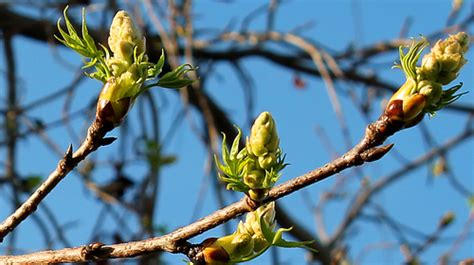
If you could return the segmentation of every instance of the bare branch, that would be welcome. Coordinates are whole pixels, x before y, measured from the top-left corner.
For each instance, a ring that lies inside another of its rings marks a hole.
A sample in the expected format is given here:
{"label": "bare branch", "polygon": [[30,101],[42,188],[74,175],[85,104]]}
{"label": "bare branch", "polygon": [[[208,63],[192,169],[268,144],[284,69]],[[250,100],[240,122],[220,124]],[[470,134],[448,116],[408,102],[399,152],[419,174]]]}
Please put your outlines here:
{"label": "bare branch", "polygon": [[73,153],[72,146],[69,147],[64,156],[59,162],[56,168],[33,194],[11,215],[0,225],[0,243],[4,239],[6,235],[12,231],[17,226],[27,217],[36,210],[39,204],[52,190],[66,175],[76,167],[76,165],[92,152],[98,148],[103,144],[102,140],[104,136],[111,128],[106,127],[101,123],[95,121],[89,128],[87,137],[77,151]]}
{"label": "bare branch", "polygon": [[370,189],[361,191],[355,199],[340,225],[334,234],[331,241],[330,245],[335,245],[340,240],[341,240],[348,228],[356,219],[359,215],[364,207],[370,200],[373,196],[382,190],[394,181],[398,180],[400,177],[424,164],[437,156],[441,153],[444,153],[452,147],[460,143],[469,138],[474,134],[474,130],[466,130],[456,137],[452,139],[443,145],[433,149],[429,152],[419,158],[414,160],[395,172],[381,179],[372,185]]}

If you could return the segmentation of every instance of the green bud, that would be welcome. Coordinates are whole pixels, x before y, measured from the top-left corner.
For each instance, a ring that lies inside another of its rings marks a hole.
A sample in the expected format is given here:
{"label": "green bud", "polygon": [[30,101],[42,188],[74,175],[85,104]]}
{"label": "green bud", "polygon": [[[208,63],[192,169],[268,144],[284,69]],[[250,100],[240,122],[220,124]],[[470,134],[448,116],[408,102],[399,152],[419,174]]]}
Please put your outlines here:
{"label": "green bud", "polygon": [[251,235],[252,233],[252,238],[254,242],[254,251],[258,252],[269,246],[271,243],[266,240],[263,234],[261,226],[261,221],[266,223],[267,226],[272,230],[274,230],[276,226],[275,219],[275,202],[271,202],[259,207],[256,211],[248,213],[246,217],[245,226],[247,230]]}
{"label": "green bud", "polygon": [[112,52],[114,57],[119,59],[124,60],[130,63],[133,61],[133,57],[134,49],[137,48],[137,54],[145,53],[145,39],[137,28],[128,13],[122,10],[118,12],[114,17],[110,29],[110,35],[108,40],[109,46]]}
{"label": "green bud", "polygon": [[285,241],[282,237],[283,233],[292,229],[290,228],[281,228],[275,231],[276,226],[275,221],[275,202],[271,202],[257,208],[255,211],[247,213],[245,222],[240,221],[236,230],[233,234],[219,238],[211,238],[207,239],[201,243],[201,254],[204,258],[205,264],[219,265],[240,263],[248,261],[260,255],[271,246],[275,246],[291,248],[296,247],[302,247],[313,250],[307,246],[313,241],[299,242],[291,242]]}
{"label": "green bud", "polygon": [[441,56],[439,60],[441,68],[441,72],[459,72],[460,69],[466,62],[461,54],[446,54],[442,56]]}
{"label": "green bud", "polygon": [[[238,259],[242,257],[245,257],[249,255],[253,252],[254,248],[254,242],[251,236],[247,233],[235,233],[233,239],[231,243],[232,244],[228,246],[232,248],[233,249],[228,249],[232,251],[229,251],[231,259]],[[224,248],[227,250],[225,247]]]}
{"label": "green bud", "polygon": [[[276,162],[276,153],[279,147],[279,138],[277,133],[276,128],[275,122],[269,112],[263,112],[258,116],[253,125],[251,129],[251,134],[246,143],[248,153],[254,156],[259,158],[259,165],[261,168],[268,169]],[[260,157],[265,157],[261,159]]]}
{"label": "green bud", "polygon": [[261,167],[267,169],[268,169],[277,162],[277,157],[276,152],[272,152],[262,156],[258,157],[258,162],[260,166]]}
{"label": "green bud", "polygon": [[105,84],[99,96],[96,109],[96,117],[98,121],[103,122],[109,124],[113,127],[118,126],[126,116],[128,112],[133,104],[134,98],[126,95],[122,93],[124,89],[122,84],[114,78],[110,78]]}
{"label": "green bud", "polygon": [[261,228],[260,220],[261,220],[266,223],[269,227],[275,228],[276,227],[275,218],[275,202],[271,202],[261,206],[255,211],[247,214],[245,224],[248,230],[253,232],[253,234],[261,235],[263,236]]}
{"label": "green bud", "polygon": [[424,80],[418,84],[419,89],[419,93],[425,96],[426,96],[426,106],[431,106],[432,104],[436,104],[440,99],[442,95],[443,92],[441,84],[432,81]]}
{"label": "green bud", "polygon": [[468,38],[467,34],[463,32],[458,33],[450,36],[447,39],[438,41],[431,50],[431,52],[425,55],[422,61],[422,66],[418,69],[421,76],[428,80],[435,81],[444,85],[445,85],[453,81],[457,76],[461,68],[468,61],[464,58],[464,54],[467,52],[468,46]]}
{"label": "green bud", "polygon": [[266,198],[267,194],[269,190],[270,189],[264,188],[258,188],[254,189],[250,189],[248,192],[248,196],[253,200],[256,201],[260,201]]}
{"label": "green bud", "polygon": [[425,55],[422,60],[422,65],[418,72],[422,74],[423,75],[423,79],[435,80],[437,77],[441,69],[441,66],[435,55],[430,53],[430,54]]}
{"label": "green bud", "polygon": [[203,247],[202,253],[203,253],[206,263],[207,264],[227,264],[233,260],[238,260],[253,254],[254,246],[254,242],[251,235],[247,233],[240,233],[238,229],[235,233],[216,239],[212,238],[202,243]]}
{"label": "green bud", "polygon": [[125,11],[118,11],[114,18],[110,30],[110,35],[108,40],[110,48],[113,53],[113,57],[108,57],[106,62],[113,75],[107,80],[99,96],[96,116],[98,120],[105,122],[111,123],[114,127],[120,124],[127,114],[135,99],[140,93],[144,78],[139,69],[139,64],[134,63],[135,59],[134,50],[138,53],[143,53],[145,50],[144,38],[143,38],[130,17]]}
{"label": "green bud", "polygon": [[413,79],[409,78],[406,81],[390,99],[385,110],[385,114],[391,119],[400,121],[407,122],[416,117],[421,113],[426,104],[426,96],[418,93],[416,93],[417,89],[417,83]]}
{"label": "green bud", "polygon": [[442,85],[445,85],[453,81],[458,75],[460,70],[465,63],[464,54],[467,50],[468,46],[468,37],[464,31],[455,35],[451,35],[447,39],[438,41],[431,50],[432,51],[424,56],[420,67],[415,66],[424,48],[428,45],[425,39],[413,43],[406,55],[400,47],[400,64],[395,66],[404,70],[406,77],[406,81],[391,98],[385,110],[385,115],[394,120],[404,121],[406,128],[415,125],[421,121],[425,113],[433,115],[438,110],[458,99],[462,94],[455,94],[462,85],[455,86],[446,90],[442,90]]}
{"label": "green bud", "polygon": [[225,133],[223,136],[222,149],[222,162],[214,155],[215,163],[219,171],[219,177],[223,182],[227,183],[227,189],[243,192],[250,198],[255,201],[261,201],[266,197],[268,192],[274,185],[281,175],[280,172],[288,165],[284,163],[285,157],[279,147],[279,140],[274,121],[269,112],[263,112],[256,120],[251,129],[251,135],[247,138],[245,148],[239,150],[239,145],[241,137],[241,131],[238,127],[238,133],[233,142],[230,151],[227,146]]}
{"label": "green bud", "polygon": [[261,170],[254,170],[247,172],[243,179],[244,183],[251,189],[257,189],[262,188],[263,180],[265,176],[265,172],[264,172]]}
{"label": "green bud", "polygon": [[82,26],[80,31],[76,30],[67,16],[67,6],[64,10],[64,18],[66,25],[66,30],[62,28],[58,19],[58,30],[61,37],[55,36],[59,41],[81,55],[85,60],[84,68],[95,67],[95,72],[85,73],[90,77],[101,81],[104,85],[99,96],[97,104],[96,120],[113,127],[118,126],[127,114],[135,99],[144,91],[154,86],[171,87],[180,87],[194,82],[182,76],[188,72],[196,70],[187,64],[179,66],[172,71],[165,74],[157,82],[144,85],[146,81],[156,79],[161,72],[165,60],[163,52],[156,64],[148,62],[148,58],[145,52],[145,40],[129,15],[124,11],[119,11],[114,17],[110,29],[110,34],[108,40],[110,51],[103,45],[97,46],[95,41],[89,34],[86,23],[85,8],[82,14]]}

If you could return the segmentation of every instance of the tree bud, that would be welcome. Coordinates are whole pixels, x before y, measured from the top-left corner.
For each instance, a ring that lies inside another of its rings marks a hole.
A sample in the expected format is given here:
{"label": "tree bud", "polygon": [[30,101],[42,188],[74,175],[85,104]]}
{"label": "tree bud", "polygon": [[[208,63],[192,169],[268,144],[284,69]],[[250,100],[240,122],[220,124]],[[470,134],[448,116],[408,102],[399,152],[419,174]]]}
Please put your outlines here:
{"label": "tree bud", "polygon": [[[279,147],[279,138],[277,133],[276,128],[275,122],[269,112],[262,112],[255,121],[251,129],[251,134],[249,138],[247,138],[247,142],[246,144],[248,152],[252,155],[259,158],[259,165],[261,168],[268,169],[276,162],[276,153]],[[264,157],[261,160],[260,157]]]}
{"label": "tree bud", "polygon": [[257,188],[255,189],[251,189],[248,191],[248,195],[252,200],[256,201],[260,201],[266,198],[268,191],[268,189],[262,188]]}
{"label": "tree bud", "polygon": [[265,176],[265,172],[263,172],[260,170],[252,170],[245,175],[243,180],[246,185],[251,189],[258,189],[262,187],[263,181]]}
{"label": "tree bud", "polygon": [[426,102],[426,96],[425,96],[421,94],[416,94],[411,96],[410,96],[403,100],[403,119],[404,121],[408,121],[418,116],[423,110],[425,106]]}
{"label": "tree bud", "polygon": [[259,164],[261,168],[268,169],[277,162],[276,152],[271,152],[263,156],[258,157],[258,164]]}
{"label": "tree bud", "polygon": [[247,227],[248,230],[253,231],[253,233],[259,235],[263,236],[261,228],[260,220],[266,223],[269,227],[273,228],[276,226],[275,221],[275,202],[271,202],[259,207],[256,211],[247,214],[245,223]]}
{"label": "tree bud", "polygon": [[108,40],[109,46],[115,58],[117,58],[128,61],[128,62],[132,62],[134,49],[136,48],[138,54],[145,52],[145,40],[142,36],[139,30],[137,29],[128,13],[122,10],[118,12],[114,17],[110,29],[110,35]]}
{"label": "tree bud", "polygon": [[385,110],[385,114],[392,120],[397,120],[406,122],[418,116],[423,110],[426,104],[426,96],[422,94],[413,91],[417,91],[417,83],[411,79],[407,79],[406,81],[392,97],[389,101]]}
{"label": "tree bud", "polygon": [[429,106],[433,104],[436,104],[440,99],[442,95],[443,90],[441,84],[440,84],[436,82],[426,80],[422,80],[418,85],[419,93],[427,97],[426,100],[426,105]]}
{"label": "tree bud", "polygon": [[430,54],[425,55],[422,60],[422,64],[421,69],[418,71],[423,74],[424,79],[435,80],[437,77],[441,69],[441,66],[435,55],[430,53]]}
{"label": "tree bud", "polygon": [[110,123],[114,127],[119,125],[126,116],[128,112],[133,104],[134,99],[130,96],[116,97],[117,92],[120,88],[115,79],[111,78],[108,82],[106,82],[99,96],[96,109],[96,118],[101,122]]}
{"label": "tree bud", "polygon": [[216,238],[208,238],[201,243],[203,247],[202,252],[203,257],[204,255],[204,260],[207,265],[226,265],[230,261],[230,257],[229,255],[223,247],[215,243],[218,239]]}
{"label": "tree bud", "polygon": [[453,212],[449,211],[450,212],[445,213],[442,217],[439,223],[439,227],[443,227],[443,228],[451,224],[455,219],[455,214]]}
{"label": "tree bud", "polygon": [[445,85],[453,81],[457,76],[461,68],[467,61],[464,57],[464,53],[466,53],[468,48],[468,38],[467,34],[463,32],[460,32],[455,35],[451,35],[447,39],[438,41],[431,50],[431,52],[424,56],[421,67],[418,69],[421,76],[428,80],[437,82]]}

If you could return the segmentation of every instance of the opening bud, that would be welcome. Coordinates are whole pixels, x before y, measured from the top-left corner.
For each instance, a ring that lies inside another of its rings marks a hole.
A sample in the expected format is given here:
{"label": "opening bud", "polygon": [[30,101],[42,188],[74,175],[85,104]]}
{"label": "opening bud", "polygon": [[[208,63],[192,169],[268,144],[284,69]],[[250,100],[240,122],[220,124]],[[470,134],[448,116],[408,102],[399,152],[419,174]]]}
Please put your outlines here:
{"label": "opening bud", "polygon": [[118,11],[114,17],[110,29],[110,35],[108,41],[110,49],[115,57],[132,63],[134,50],[136,47],[138,55],[145,52],[145,40],[142,36],[140,32],[136,27],[133,21],[126,11]]}
{"label": "opening bud", "polygon": [[390,119],[395,120],[407,122],[416,117],[422,112],[426,104],[426,96],[420,93],[416,93],[417,89],[417,83],[413,79],[409,78],[390,99],[385,110],[385,115],[387,115]]}
{"label": "opening bud", "polygon": [[118,126],[126,116],[130,109],[133,104],[134,99],[130,96],[114,97],[120,88],[114,78],[112,78],[105,83],[103,88],[99,96],[96,109],[96,117],[98,121],[109,124],[114,127]]}
{"label": "opening bud", "polygon": [[268,169],[276,162],[276,153],[279,147],[279,138],[277,133],[276,128],[275,122],[269,112],[263,112],[258,116],[253,125],[251,129],[251,134],[249,138],[247,138],[247,151],[252,155],[259,158],[259,164],[261,168]]}
{"label": "opening bud", "polygon": [[422,60],[422,65],[418,72],[423,75],[424,79],[435,80],[441,70],[441,66],[439,61],[438,60],[435,55],[430,53],[430,54],[425,55]]}
{"label": "opening bud", "polygon": [[217,238],[208,238],[201,243],[203,247],[201,252],[204,258],[205,263],[208,265],[225,265],[229,263],[230,259],[230,257],[226,250],[223,247],[216,244]]}
{"label": "opening bud", "polygon": [[[467,52],[468,46],[468,35],[464,32],[460,32],[454,35],[450,35],[447,39],[438,41],[427,55],[424,56],[420,72],[425,78],[445,85],[453,81],[457,76],[461,68],[468,61],[464,58],[464,54]],[[436,65],[437,71],[435,75],[435,71],[430,67]]]}

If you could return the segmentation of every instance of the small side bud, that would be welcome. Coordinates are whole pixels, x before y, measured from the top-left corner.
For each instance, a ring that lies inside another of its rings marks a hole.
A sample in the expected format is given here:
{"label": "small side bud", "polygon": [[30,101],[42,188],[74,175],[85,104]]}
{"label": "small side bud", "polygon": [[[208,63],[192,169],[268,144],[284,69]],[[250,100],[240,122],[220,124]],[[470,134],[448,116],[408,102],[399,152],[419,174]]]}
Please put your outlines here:
{"label": "small side bud", "polygon": [[248,191],[248,195],[252,200],[256,201],[260,201],[267,197],[268,189],[260,188],[258,189],[251,189]]}
{"label": "small side bud", "polygon": [[366,153],[364,153],[364,157],[363,157],[366,162],[370,162],[378,160],[388,153],[392,148],[394,145],[395,144],[391,144],[387,145],[379,147],[375,147],[371,149]]}
{"label": "small side bud", "polygon": [[439,227],[442,228],[444,228],[451,224],[455,219],[455,214],[453,212],[449,211],[450,212],[445,213],[442,217],[439,223]]}
{"label": "small side bud", "polygon": [[199,258],[203,257],[205,264],[219,265],[228,264],[234,264],[248,261],[260,255],[267,249],[272,246],[289,247],[307,247],[310,242],[289,242],[282,239],[282,233],[291,230],[282,228],[274,231],[276,227],[275,220],[275,203],[271,202],[257,208],[257,210],[248,213],[244,222],[240,221],[236,230],[233,234],[218,238],[211,238],[207,239],[201,243],[201,252],[198,254]]}
{"label": "small side bud", "polygon": [[432,81],[426,80],[422,80],[424,81],[419,82],[418,86],[419,88],[419,93],[425,96],[426,96],[426,105],[430,106],[431,105],[437,103],[440,99],[441,97],[443,92],[441,84]]}
{"label": "small side bud", "polygon": [[263,181],[265,176],[265,172],[261,170],[255,169],[251,169],[251,166],[247,165],[249,171],[247,173],[243,178],[243,182],[251,189],[258,189],[262,187]]}

